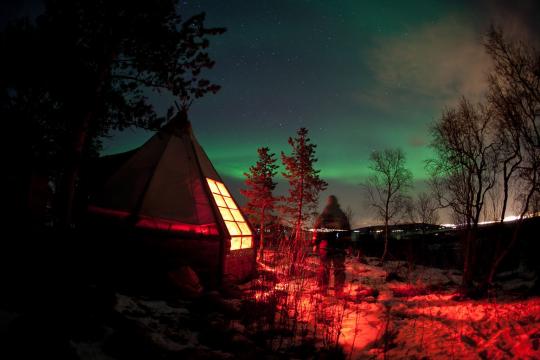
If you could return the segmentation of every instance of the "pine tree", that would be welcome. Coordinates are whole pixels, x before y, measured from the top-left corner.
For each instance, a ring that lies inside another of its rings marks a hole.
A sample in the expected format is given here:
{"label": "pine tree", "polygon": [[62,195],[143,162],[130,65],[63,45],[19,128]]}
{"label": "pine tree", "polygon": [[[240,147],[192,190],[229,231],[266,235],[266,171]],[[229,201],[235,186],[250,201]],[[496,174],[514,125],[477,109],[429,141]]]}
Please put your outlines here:
{"label": "pine tree", "polygon": [[300,239],[302,228],[304,223],[315,208],[318,202],[319,193],[327,188],[327,183],[319,177],[320,170],[315,170],[314,165],[317,161],[315,154],[316,145],[311,143],[311,139],[308,136],[308,130],[305,128],[299,128],[295,138],[289,138],[288,142],[292,148],[291,156],[287,156],[284,152],[281,153],[282,161],[285,167],[284,178],[289,182],[289,189],[288,196],[284,197],[285,206],[283,207],[284,213],[290,217],[295,229],[294,240],[296,244]]}
{"label": "pine tree", "polygon": [[264,248],[264,236],[266,223],[271,219],[273,210],[277,199],[272,195],[277,185],[274,181],[277,168],[275,154],[270,152],[269,147],[262,147],[258,149],[258,160],[255,165],[250,167],[248,173],[243,173],[246,178],[245,183],[248,189],[241,189],[241,193],[246,197],[248,201],[244,208],[245,212],[254,223],[259,224],[260,237],[259,242],[259,248],[262,256]]}

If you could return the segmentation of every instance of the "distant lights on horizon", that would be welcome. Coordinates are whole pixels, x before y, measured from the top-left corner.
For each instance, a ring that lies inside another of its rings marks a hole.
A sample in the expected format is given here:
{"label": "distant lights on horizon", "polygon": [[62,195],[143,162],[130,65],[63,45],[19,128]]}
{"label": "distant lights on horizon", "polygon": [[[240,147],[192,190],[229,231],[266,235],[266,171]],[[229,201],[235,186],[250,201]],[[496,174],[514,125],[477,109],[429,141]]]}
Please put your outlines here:
{"label": "distant lights on horizon", "polygon": [[321,228],[317,229],[309,228],[311,229],[307,229],[307,231],[312,232],[341,232],[350,231],[348,230],[341,229],[337,229]]}
{"label": "distant lights on horizon", "polygon": [[[304,231],[313,232],[344,232],[350,230],[336,229],[329,229],[325,228],[317,229],[309,228]],[[455,229],[459,227],[466,225],[464,224],[443,223],[437,225],[442,226],[440,227]],[[510,222],[514,221],[519,220],[520,217],[515,215],[509,215],[504,218],[503,222]],[[487,221],[479,222],[478,225],[484,225],[491,224],[499,222],[498,220]],[[534,216],[540,216],[540,214],[528,214],[523,217],[526,218]],[[393,229],[392,232],[404,232],[404,230],[400,229]],[[360,230],[356,229],[350,231],[354,233],[360,233]],[[382,228],[374,231],[376,233],[381,233],[383,232]]]}
{"label": "distant lights on horizon", "polygon": [[[509,215],[504,218],[503,222],[510,222],[514,221],[519,220],[520,217],[515,215]],[[450,228],[456,228],[464,225],[466,224],[455,224],[447,223],[445,224],[441,224],[439,225],[445,227]],[[488,221],[483,221],[478,223],[478,225],[484,225],[491,224],[499,222],[498,220],[492,220]],[[525,218],[530,216],[526,215]]]}

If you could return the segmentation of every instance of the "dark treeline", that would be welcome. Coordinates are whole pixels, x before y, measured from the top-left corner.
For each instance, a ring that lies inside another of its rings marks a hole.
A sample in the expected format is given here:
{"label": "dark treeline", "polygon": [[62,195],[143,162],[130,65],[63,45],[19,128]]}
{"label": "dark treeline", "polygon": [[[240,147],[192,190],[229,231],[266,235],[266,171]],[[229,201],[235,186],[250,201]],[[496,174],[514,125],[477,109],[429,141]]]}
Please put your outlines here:
{"label": "dark treeline", "polygon": [[[395,229],[406,230],[390,236],[389,251],[395,259],[406,261],[410,266],[421,265],[445,269],[454,269],[460,272],[464,265],[463,238],[466,234],[466,229],[453,229],[431,226],[425,231],[418,231],[419,224],[414,224],[414,231],[408,231],[404,228],[413,225],[406,224],[404,225],[394,225]],[[514,273],[519,276],[524,274],[517,274],[525,269],[538,272],[537,261],[537,255],[540,245],[535,237],[540,225],[540,217],[524,219],[520,232],[518,241],[501,264],[499,268],[499,273]],[[486,224],[479,227],[473,249],[476,254],[481,254],[478,258],[473,270],[473,279],[480,284],[489,274],[492,260],[498,250],[494,245],[494,239],[500,238],[503,245],[509,245],[515,230],[517,222],[506,222],[502,225],[495,223]],[[355,253],[361,256],[379,257],[384,248],[384,242],[380,233],[374,232],[381,227],[363,228],[353,235]]]}
{"label": "dark treeline", "polygon": [[[0,33],[0,117],[4,124],[3,163],[5,183],[5,233],[0,244],[0,278],[3,288],[2,306],[25,313],[38,304],[45,322],[65,326],[70,318],[79,316],[78,311],[92,312],[112,294],[107,288],[112,279],[104,262],[130,258],[128,253],[111,253],[94,245],[106,242],[116,234],[111,233],[98,240],[84,225],[87,198],[85,186],[92,179],[91,166],[99,155],[102,138],[112,132],[134,127],[152,130],[157,129],[176,111],[187,111],[193,101],[209,93],[216,93],[220,87],[205,78],[205,72],[215,64],[207,52],[211,38],[223,33],[224,29],[206,27],[204,12],[187,18],[178,13],[177,0],[161,0],[147,2],[122,1],[46,0],[43,13],[34,19],[19,19],[7,25]],[[149,97],[164,95],[176,100],[176,110],[172,106],[166,114],[157,113]]]}
{"label": "dark treeline", "polygon": [[157,129],[171,113],[158,115],[148,97],[148,93],[167,94],[177,99],[178,107],[186,110],[194,99],[219,90],[219,86],[205,79],[202,72],[215,64],[207,52],[210,37],[221,34],[225,29],[204,27],[204,13],[185,19],[177,11],[176,0],[167,0],[150,2],[112,1],[82,1],[45,1],[45,11],[34,20],[21,19],[10,24],[0,35],[0,42],[3,52],[0,62],[0,113],[6,132],[3,151],[9,191],[8,202],[13,221],[21,221],[27,226],[45,221],[56,226],[71,228],[77,223],[77,211],[84,207],[84,199],[81,194],[85,164],[97,156],[100,149],[100,139],[114,130],[122,130],[133,126],[146,129]]}

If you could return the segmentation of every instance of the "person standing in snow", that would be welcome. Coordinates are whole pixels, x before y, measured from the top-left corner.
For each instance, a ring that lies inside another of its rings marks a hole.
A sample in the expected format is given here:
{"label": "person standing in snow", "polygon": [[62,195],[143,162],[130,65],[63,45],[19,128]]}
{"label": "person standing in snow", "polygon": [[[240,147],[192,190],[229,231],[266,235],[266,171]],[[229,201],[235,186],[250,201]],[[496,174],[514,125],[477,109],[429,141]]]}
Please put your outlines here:
{"label": "person standing in snow", "polygon": [[314,252],[318,253],[320,260],[318,275],[318,282],[321,293],[326,293],[328,288],[330,275],[330,268],[333,267],[334,277],[334,284],[335,294],[340,297],[343,293],[343,289],[345,281],[345,259],[346,249],[351,246],[350,231],[350,225],[346,215],[341,209],[336,196],[332,195],[328,197],[326,208],[322,212],[317,218],[314,227],[313,240]]}

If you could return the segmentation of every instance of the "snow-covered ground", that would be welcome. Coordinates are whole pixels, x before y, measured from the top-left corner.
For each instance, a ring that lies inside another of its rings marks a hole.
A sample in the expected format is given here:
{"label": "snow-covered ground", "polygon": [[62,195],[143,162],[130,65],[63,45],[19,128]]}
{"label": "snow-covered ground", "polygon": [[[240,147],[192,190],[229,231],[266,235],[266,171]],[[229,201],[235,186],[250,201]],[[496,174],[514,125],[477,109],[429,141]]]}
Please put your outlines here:
{"label": "snow-covered ground", "polygon": [[482,300],[454,300],[461,273],[457,271],[407,265],[403,262],[388,262],[381,266],[376,258],[361,262],[351,257],[346,260],[347,285],[344,297],[337,299],[331,290],[326,296],[318,292],[315,275],[319,260],[313,256],[298,262],[297,274],[289,275],[286,257],[281,263],[276,254],[267,253],[261,268],[261,276],[242,286],[236,296],[210,292],[195,300],[165,299],[118,294],[113,317],[105,323],[104,338],[71,342],[81,359],[151,358],[220,359],[250,359],[255,357],[263,359],[296,358],[398,359],[540,359],[540,298],[517,298],[511,289],[528,285],[532,278],[508,281],[495,297]]}
{"label": "snow-covered ground", "polygon": [[[453,300],[460,275],[453,271],[446,271],[418,266],[409,270],[406,264],[389,263],[382,269],[369,265],[359,264],[353,261],[348,263],[349,276],[358,278],[361,283],[366,282],[376,287],[383,296],[378,299],[377,308],[369,308],[368,314],[378,319],[372,332],[386,339],[387,358],[411,358],[466,359],[484,358],[488,359],[529,358],[540,358],[540,298],[520,300],[504,295],[494,299],[457,301]],[[353,355],[374,355],[381,356],[381,348],[370,348],[371,343],[366,342],[353,344],[350,339],[354,337],[355,330],[349,325],[344,331],[343,345],[347,348],[353,347]],[[381,272],[397,271],[402,281],[383,281],[387,276]],[[348,323],[353,323],[356,316],[364,317],[363,313],[352,312]],[[360,334],[364,333],[360,327]]]}
{"label": "snow-covered ground", "polygon": [[[387,262],[381,267],[377,259],[367,259],[365,264],[351,257],[346,261],[347,279],[346,297],[335,299],[331,293],[325,297],[317,293],[314,277],[287,280],[287,284],[277,282],[275,287],[289,290],[289,298],[282,303],[290,309],[296,309],[297,317],[310,333],[315,333],[317,345],[321,347],[337,342],[341,345],[348,358],[429,359],[508,359],[512,358],[529,359],[540,358],[540,298],[518,299],[503,291],[495,298],[480,300],[454,300],[460,277],[459,272],[409,265],[403,262]],[[519,282],[515,280],[506,287],[527,285],[525,280]],[[318,261],[314,258],[304,262],[315,269]]]}

